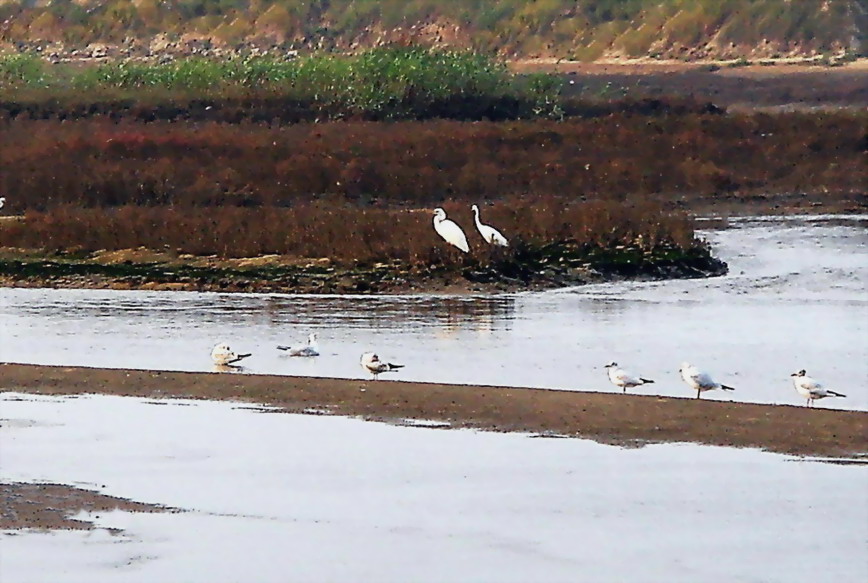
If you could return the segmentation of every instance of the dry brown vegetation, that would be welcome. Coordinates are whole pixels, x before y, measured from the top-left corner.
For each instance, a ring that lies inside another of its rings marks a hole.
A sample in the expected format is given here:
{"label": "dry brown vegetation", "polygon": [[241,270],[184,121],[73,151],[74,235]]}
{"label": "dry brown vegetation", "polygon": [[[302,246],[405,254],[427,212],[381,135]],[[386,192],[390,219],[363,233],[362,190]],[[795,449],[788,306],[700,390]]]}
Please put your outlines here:
{"label": "dry brown vegetation", "polygon": [[644,116],[621,113],[593,119],[499,123],[439,121],[382,123],[359,122],[282,125],[208,122],[140,123],[95,119],[73,121],[13,119],[0,122],[0,159],[4,160],[1,186],[9,211],[46,210],[68,204],[84,207],[144,205],[255,207],[285,207],[324,196],[338,196],[357,203],[409,207],[434,206],[445,199],[479,202],[513,196],[557,196],[572,200],[604,198],[609,200],[678,199],[696,196],[735,197],[760,193],[863,193],[868,179],[866,117],[864,113]]}
{"label": "dry brown vegetation", "polygon": [[[280,254],[311,258],[326,257],[340,266],[398,261],[408,265],[430,265],[462,262],[463,256],[440,240],[432,227],[432,213],[426,210],[398,210],[360,206],[335,199],[297,204],[289,208],[189,207],[156,207],[81,208],[65,205],[47,212],[29,211],[23,220],[0,229],[0,245],[6,246],[89,251],[125,249],[142,246],[152,249],[169,249],[174,252],[227,257],[249,257],[266,254]],[[620,245],[649,252],[664,248],[689,249],[701,244],[694,239],[692,221],[683,214],[666,212],[653,203],[634,205],[604,201],[570,203],[560,198],[549,197],[530,200],[512,199],[483,209],[485,222],[497,225],[514,243],[509,251],[491,250],[476,232],[468,205],[453,201],[443,205],[451,217],[464,227],[473,248],[474,261],[488,262],[502,259],[504,255],[559,242],[587,249],[610,249]]]}

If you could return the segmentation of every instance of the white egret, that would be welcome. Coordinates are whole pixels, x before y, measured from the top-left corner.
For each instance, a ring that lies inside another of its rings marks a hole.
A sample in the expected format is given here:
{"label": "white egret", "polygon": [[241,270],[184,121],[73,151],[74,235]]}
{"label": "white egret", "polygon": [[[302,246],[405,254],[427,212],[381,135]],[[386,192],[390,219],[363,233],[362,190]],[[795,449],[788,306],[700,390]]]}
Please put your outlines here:
{"label": "white egret", "polygon": [[250,353],[244,354],[237,354],[230,348],[228,344],[221,342],[216,345],[212,350],[211,355],[212,361],[217,365],[224,366],[232,364],[250,356]]}
{"label": "white egret", "polygon": [[370,352],[362,354],[360,364],[365,371],[371,373],[374,379],[378,380],[378,375],[384,372],[390,372],[398,369],[404,367],[404,365],[381,361],[377,354]]}
{"label": "white egret", "polygon": [[790,375],[792,378],[794,386],[798,393],[807,399],[806,406],[812,406],[815,400],[832,396],[835,397],[847,397],[844,394],[826,389],[822,385],[812,378],[806,375],[806,371],[804,369]]}
{"label": "white egret", "polygon": [[465,252],[469,252],[469,248],[466,237],[463,231],[454,221],[447,219],[445,211],[441,208],[434,209],[434,218],[433,222],[435,230],[445,241]]}
{"label": "white egret", "polygon": [[309,333],[308,341],[306,345],[299,347],[295,347],[280,345],[276,347],[280,350],[287,351],[289,356],[310,357],[319,356],[317,337],[317,332]]}
{"label": "white egret", "polygon": [[493,227],[481,223],[479,216],[480,211],[478,206],[475,203],[471,208],[474,213],[476,227],[486,242],[496,246],[508,246],[508,241],[498,230]]}
{"label": "white egret", "polygon": [[718,383],[712,379],[708,373],[701,371],[695,366],[685,362],[681,366],[679,370],[684,381],[690,386],[697,391],[697,398],[700,398],[701,392],[718,389],[732,391],[736,390],[732,387]]}
{"label": "white egret", "polygon": [[622,388],[625,393],[626,389],[654,382],[653,380],[637,377],[628,372],[623,369],[619,368],[617,362],[611,362],[604,367],[608,369],[608,375],[610,380],[614,385]]}

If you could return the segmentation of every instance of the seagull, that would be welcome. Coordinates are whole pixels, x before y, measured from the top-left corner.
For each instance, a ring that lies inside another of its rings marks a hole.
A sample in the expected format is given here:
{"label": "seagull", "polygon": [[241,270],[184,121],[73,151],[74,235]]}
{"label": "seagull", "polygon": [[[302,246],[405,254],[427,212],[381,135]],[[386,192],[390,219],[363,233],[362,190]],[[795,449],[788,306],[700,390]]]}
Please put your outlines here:
{"label": "seagull", "polygon": [[608,375],[611,382],[615,385],[622,388],[625,393],[626,389],[650,383],[654,383],[654,381],[652,380],[634,376],[628,372],[618,367],[617,362],[611,362],[604,367],[608,369]]}
{"label": "seagull", "polygon": [[294,347],[280,345],[276,347],[280,350],[288,351],[289,356],[312,357],[319,356],[317,338],[317,333],[315,332],[309,334],[307,345],[300,347],[292,348]]}
{"label": "seagull", "polygon": [[471,208],[474,213],[476,227],[486,242],[493,245],[508,247],[508,240],[496,229],[488,225],[482,224],[479,217],[479,208],[475,203]]}
{"label": "seagull", "polygon": [[404,367],[404,365],[384,362],[379,359],[378,355],[372,352],[362,354],[360,362],[362,367],[366,372],[370,372],[375,380],[377,380],[380,373],[393,371],[400,368]]}
{"label": "seagull", "polygon": [[433,222],[435,230],[445,241],[465,252],[469,252],[469,248],[466,237],[463,231],[454,221],[447,219],[445,211],[441,208],[434,209],[434,218]]}
{"label": "seagull", "polygon": [[230,348],[228,344],[220,342],[212,349],[211,356],[214,364],[223,366],[232,364],[252,355],[250,354],[237,354]]}
{"label": "seagull", "polygon": [[701,392],[717,389],[733,391],[736,390],[729,386],[720,384],[714,381],[708,373],[699,370],[695,366],[685,362],[681,364],[680,372],[683,379],[686,383],[697,391],[697,398],[700,398]]}
{"label": "seagull", "polygon": [[814,379],[806,375],[806,371],[804,369],[790,375],[792,378],[794,386],[798,393],[807,399],[806,406],[812,406],[815,400],[831,396],[838,397],[846,397],[846,395],[826,389]]}

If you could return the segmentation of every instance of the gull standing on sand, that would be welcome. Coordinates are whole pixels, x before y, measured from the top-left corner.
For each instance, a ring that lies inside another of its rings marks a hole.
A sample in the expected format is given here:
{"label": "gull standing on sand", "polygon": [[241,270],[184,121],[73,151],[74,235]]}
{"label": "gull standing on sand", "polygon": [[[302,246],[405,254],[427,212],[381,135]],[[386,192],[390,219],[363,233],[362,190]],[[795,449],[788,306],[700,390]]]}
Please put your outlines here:
{"label": "gull standing on sand", "polygon": [[625,393],[627,388],[631,388],[645,384],[654,383],[653,380],[637,377],[631,374],[623,369],[619,368],[617,362],[611,362],[604,367],[607,369],[609,379],[614,385],[622,388]]}
{"label": "gull standing on sand", "polygon": [[469,246],[465,235],[463,231],[454,221],[447,219],[445,211],[441,208],[434,209],[434,218],[433,222],[435,230],[445,241],[458,248],[465,253],[469,253]]}
{"label": "gull standing on sand", "polygon": [[508,240],[495,228],[481,223],[479,207],[475,204],[471,208],[474,214],[475,222],[477,228],[484,240],[488,243],[497,246],[501,246],[508,247]]}
{"label": "gull standing on sand", "polygon": [[220,366],[228,366],[250,356],[250,353],[244,354],[237,354],[231,349],[227,343],[220,342],[212,349],[211,356],[213,363]]}
{"label": "gull standing on sand", "polygon": [[276,347],[280,350],[287,351],[289,356],[310,357],[319,356],[317,338],[317,332],[309,333],[308,342],[306,345],[299,347],[295,347],[280,345]]}
{"label": "gull standing on sand", "polygon": [[376,381],[380,373],[393,371],[404,367],[404,365],[385,362],[381,361],[377,354],[370,352],[362,354],[360,364],[365,371],[371,373]]}
{"label": "gull standing on sand", "polygon": [[847,397],[844,394],[826,389],[818,382],[812,378],[806,375],[806,371],[804,369],[790,375],[792,378],[794,386],[798,393],[807,399],[806,406],[812,406],[815,400],[832,396],[835,397]]}
{"label": "gull standing on sand", "polygon": [[685,362],[681,366],[679,370],[684,381],[690,386],[697,391],[697,398],[700,398],[701,392],[718,389],[732,391],[736,390],[732,387],[715,382],[709,374],[696,368],[695,366]]}

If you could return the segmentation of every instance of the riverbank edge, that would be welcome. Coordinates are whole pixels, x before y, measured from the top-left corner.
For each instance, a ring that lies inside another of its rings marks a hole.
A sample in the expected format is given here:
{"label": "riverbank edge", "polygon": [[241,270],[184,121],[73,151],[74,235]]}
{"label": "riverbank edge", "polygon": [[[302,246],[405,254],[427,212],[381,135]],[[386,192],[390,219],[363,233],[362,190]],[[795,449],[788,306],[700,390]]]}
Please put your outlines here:
{"label": "riverbank edge", "polygon": [[11,364],[2,365],[1,391],[48,395],[74,395],[101,394],[156,399],[188,399],[223,400],[278,408],[275,412],[352,416],[374,421],[413,425],[411,419],[436,427],[530,433],[545,437],[578,437],[627,448],[657,443],[691,442],[704,445],[757,448],[774,453],[839,458],[868,455],[868,412],[719,401],[714,396],[703,399],[512,387],[460,385],[383,380],[377,381],[267,375],[204,373]]}
{"label": "riverbank edge", "polygon": [[146,249],[111,252],[112,261],[101,260],[98,254],[50,253],[0,248],[0,287],[26,287],[86,289],[151,290],[177,291],[318,294],[362,293],[381,294],[425,292],[503,292],[534,291],[613,281],[636,280],[692,279],[725,275],[728,271],[728,265],[715,257],[706,246],[686,250],[669,250],[651,254],[629,249],[605,250],[578,259],[557,253],[523,260],[506,258],[487,264],[463,264],[432,266],[428,268],[411,267],[394,262],[352,268],[334,265],[326,259],[301,261],[277,256],[267,256],[237,260],[221,260],[216,258],[168,259]]}

